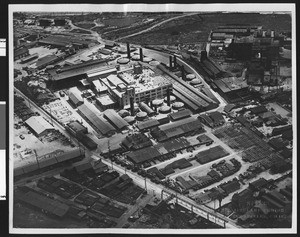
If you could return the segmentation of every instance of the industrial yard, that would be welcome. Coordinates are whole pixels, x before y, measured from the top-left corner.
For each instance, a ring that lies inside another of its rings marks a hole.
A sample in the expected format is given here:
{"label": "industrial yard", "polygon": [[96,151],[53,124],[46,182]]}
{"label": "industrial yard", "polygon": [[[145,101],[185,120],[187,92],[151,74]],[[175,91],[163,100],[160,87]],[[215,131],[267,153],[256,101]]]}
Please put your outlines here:
{"label": "industrial yard", "polygon": [[[14,184],[13,228],[95,228],[170,229],[292,228],[292,201],[294,133],[292,102],[292,84],[290,19],[288,14],[183,13],[178,12],[163,14],[130,12],[126,17],[120,13],[52,15],[23,12],[14,15],[14,114],[13,169]],[[263,221],[269,218],[275,221]],[[253,22],[253,14],[257,17]]]}

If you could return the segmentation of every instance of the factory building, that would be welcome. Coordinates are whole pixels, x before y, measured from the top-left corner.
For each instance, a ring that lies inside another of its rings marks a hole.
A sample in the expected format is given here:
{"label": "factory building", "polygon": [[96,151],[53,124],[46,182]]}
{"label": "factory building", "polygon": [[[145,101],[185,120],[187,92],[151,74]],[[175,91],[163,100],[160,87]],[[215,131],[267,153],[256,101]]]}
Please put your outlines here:
{"label": "factory building", "polygon": [[31,117],[24,122],[29,126],[29,127],[32,132],[37,136],[42,136],[50,132],[55,130],[55,128],[42,117],[40,116],[33,116]]}
{"label": "factory building", "polygon": [[[160,98],[164,98],[167,94],[167,90],[172,90],[172,84],[162,76],[156,76],[150,68],[146,67],[139,66],[134,68],[129,68],[128,70],[122,71],[117,74],[112,74],[101,80],[107,86],[112,97],[118,104],[120,108],[124,108],[130,106],[130,98],[133,98],[133,102],[137,103],[144,102],[146,104],[155,99]],[[152,113],[151,108],[146,109]]]}
{"label": "factory building", "polygon": [[95,70],[99,73],[107,70],[112,67],[110,67],[106,66],[106,60],[102,59],[97,59],[99,60],[93,60],[86,62],[69,66],[66,66],[62,68],[58,69],[52,69],[48,70],[49,75],[49,81],[53,86],[58,88],[74,86],[74,85],[78,84],[79,80],[86,78],[88,74],[92,74],[92,75],[96,73]]}
{"label": "factory building", "polygon": [[116,129],[107,121],[102,117],[96,114],[91,110],[84,104],[78,107],[78,113],[90,123],[96,131],[106,136],[110,136],[114,134]]}
{"label": "factory building", "polygon": [[76,121],[71,122],[66,125],[66,130],[70,132],[72,135],[77,137],[78,135],[82,134],[86,134],[88,131],[86,127],[82,125],[79,121],[76,120]]}
{"label": "factory building", "polygon": [[15,61],[19,59],[24,58],[28,56],[29,56],[29,52],[28,48],[24,47],[20,47],[20,48],[14,50],[14,59]]}
{"label": "factory building", "polygon": [[173,138],[178,137],[180,137],[184,135],[188,135],[202,132],[204,131],[203,126],[199,119],[194,117],[188,117],[190,118],[183,119],[169,124],[165,124],[155,128],[151,130],[151,135],[160,142],[163,141]]}
{"label": "factory building", "polygon": [[103,114],[104,118],[106,118],[117,130],[121,130],[128,127],[129,125],[118,113],[111,109],[107,109],[109,110],[105,110]]}
{"label": "factory building", "polygon": [[97,106],[98,104],[102,110],[113,109],[116,107],[116,104],[114,100],[112,100],[112,98],[107,94],[102,96],[101,96],[96,99]]}

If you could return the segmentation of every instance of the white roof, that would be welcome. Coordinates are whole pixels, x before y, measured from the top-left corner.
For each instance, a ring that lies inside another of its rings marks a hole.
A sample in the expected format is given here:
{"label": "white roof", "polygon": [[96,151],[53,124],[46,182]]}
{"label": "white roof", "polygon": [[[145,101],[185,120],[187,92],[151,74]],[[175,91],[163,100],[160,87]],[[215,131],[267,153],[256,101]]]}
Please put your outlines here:
{"label": "white roof", "polygon": [[55,128],[49,123],[41,116],[33,116],[31,117],[24,122],[29,126],[38,134],[40,134],[46,130],[53,129]]}

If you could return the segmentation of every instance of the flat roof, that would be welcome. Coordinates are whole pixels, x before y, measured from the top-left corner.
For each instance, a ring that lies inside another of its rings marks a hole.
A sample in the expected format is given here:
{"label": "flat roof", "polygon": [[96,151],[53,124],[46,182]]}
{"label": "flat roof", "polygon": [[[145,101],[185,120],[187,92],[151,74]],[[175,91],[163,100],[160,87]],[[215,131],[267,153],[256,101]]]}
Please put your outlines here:
{"label": "flat roof", "polygon": [[103,96],[102,96],[96,99],[100,104],[101,102],[101,105],[106,106],[115,104],[115,103],[111,98],[109,95],[105,95]]}

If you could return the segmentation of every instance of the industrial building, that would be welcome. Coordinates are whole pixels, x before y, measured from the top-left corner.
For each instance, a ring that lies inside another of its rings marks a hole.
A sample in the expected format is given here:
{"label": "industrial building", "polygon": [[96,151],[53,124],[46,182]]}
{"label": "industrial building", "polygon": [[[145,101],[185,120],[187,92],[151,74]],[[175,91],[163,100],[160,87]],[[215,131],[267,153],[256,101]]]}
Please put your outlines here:
{"label": "industrial building", "polygon": [[37,136],[42,136],[47,134],[47,133],[55,130],[56,129],[41,116],[33,116],[29,118],[25,121],[25,122],[31,131]]}
{"label": "industrial building", "polygon": [[79,93],[71,91],[69,93],[69,101],[73,106],[77,107],[83,104],[84,102],[82,97]]}
{"label": "industrial building", "polygon": [[169,115],[172,120],[174,121],[179,120],[190,117],[192,114],[192,112],[188,109],[184,109],[179,111],[178,112],[172,113]]}
{"label": "industrial building", "polygon": [[14,59],[15,61],[19,59],[24,58],[28,56],[29,56],[29,52],[28,48],[24,47],[21,47],[17,49],[14,49]]}
{"label": "industrial building", "polygon": [[166,141],[153,146],[147,147],[134,151],[131,152],[127,154],[127,158],[133,162],[135,164],[141,165],[153,160],[161,158],[166,157],[172,153],[174,152],[178,152],[184,149],[197,146],[199,145],[199,141],[196,142],[198,143],[191,142],[185,138],[181,137],[177,138]]}
{"label": "industrial building", "polygon": [[79,121],[75,120],[77,121],[73,121],[67,124],[66,125],[66,130],[70,132],[73,136],[77,137],[80,134],[86,134],[88,131],[86,127],[82,125]]}
{"label": "industrial building", "polygon": [[105,94],[107,95],[103,95],[97,98],[96,99],[97,106],[98,104],[102,110],[113,109],[116,107],[116,102],[109,96],[111,95]]}
{"label": "industrial building", "polygon": [[114,134],[115,132],[115,128],[107,121],[102,117],[96,114],[91,110],[84,104],[78,107],[78,113],[83,117],[93,126],[96,131],[104,135],[110,136]]}
{"label": "industrial building", "polygon": [[39,173],[41,173],[67,163],[78,161],[82,159],[85,155],[85,154],[83,150],[79,148],[75,148],[75,149],[69,151],[57,150],[53,152],[40,157],[37,157],[37,160],[36,160],[31,163],[18,167],[14,167],[14,179],[18,179],[25,176],[33,175]]}
{"label": "industrial building", "polygon": [[80,80],[87,77],[87,74],[95,73],[95,71],[100,72],[107,70],[112,67],[110,67],[106,66],[106,60],[102,59],[97,59],[99,60],[93,60],[69,66],[66,66],[62,68],[58,69],[52,69],[48,70],[49,75],[50,74],[49,78],[52,85],[56,87],[64,87],[72,85],[77,84],[79,80]]}
{"label": "industrial building", "polygon": [[70,208],[68,205],[61,202],[57,200],[53,199],[34,191],[20,192],[18,190],[18,195],[16,195],[17,199],[23,203],[27,204],[36,208],[42,211],[52,215],[56,217],[63,218],[68,212]]}
{"label": "industrial building", "polygon": [[214,128],[212,127],[217,127],[223,125],[225,122],[225,120],[223,116],[220,112],[216,111],[213,112],[199,115],[198,117],[202,123],[206,124],[208,126]]}
{"label": "industrial building", "polygon": [[155,128],[151,130],[151,135],[156,139],[161,142],[167,140],[171,138],[178,137],[190,134],[194,134],[202,132],[204,132],[203,126],[199,119],[194,117],[188,117],[190,118],[183,119],[169,124],[165,124]]}
{"label": "industrial building", "polygon": [[212,99],[207,96],[186,82],[181,78],[180,78],[173,73],[168,70],[161,65],[158,65],[156,70],[154,71],[157,73],[162,74],[162,72],[168,75],[168,79],[171,84],[172,82],[173,88],[172,94],[181,101],[190,109],[194,112],[199,112],[207,110],[216,107],[219,102]]}
{"label": "industrial building", "polygon": [[103,114],[104,118],[105,118],[118,130],[123,130],[123,129],[128,127],[129,125],[120,115],[113,110],[111,109],[107,109],[109,110],[105,110]]}
{"label": "industrial building", "polygon": [[148,67],[139,65],[142,70],[142,73],[135,73],[133,68],[129,68],[128,70],[120,72],[117,74],[112,74],[101,80],[109,89],[111,95],[121,108],[127,107],[130,103],[130,98],[133,98],[133,102],[137,103],[144,102],[148,103],[150,101],[159,98],[164,98],[167,94],[167,90],[172,90],[172,84],[162,76],[155,75],[153,71]]}

